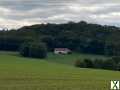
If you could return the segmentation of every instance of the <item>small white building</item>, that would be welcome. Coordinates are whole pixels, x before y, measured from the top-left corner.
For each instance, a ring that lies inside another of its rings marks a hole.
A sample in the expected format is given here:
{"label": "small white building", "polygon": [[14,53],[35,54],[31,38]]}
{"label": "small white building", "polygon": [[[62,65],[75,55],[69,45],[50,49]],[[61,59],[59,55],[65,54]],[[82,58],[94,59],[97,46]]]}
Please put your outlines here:
{"label": "small white building", "polygon": [[67,48],[55,48],[54,51],[55,54],[67,54],[71,53],[71,50]]}

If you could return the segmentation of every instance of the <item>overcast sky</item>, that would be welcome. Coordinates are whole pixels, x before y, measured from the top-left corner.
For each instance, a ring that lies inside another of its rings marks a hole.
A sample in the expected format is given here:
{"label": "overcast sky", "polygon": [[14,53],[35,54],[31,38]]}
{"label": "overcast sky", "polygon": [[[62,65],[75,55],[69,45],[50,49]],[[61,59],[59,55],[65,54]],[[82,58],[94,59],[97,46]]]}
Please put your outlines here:
{"label": "overcast sky", "polygon": [[39,24],[42,23],[65,23],[69,21],[73,21],[77,22],[83,20],[94,23],[110,25],[113,25],[120,26],[120,1],[118,0],[0,0],[0,27],[8,27],[9,29],[12,28],[18,28],[25,25]]}

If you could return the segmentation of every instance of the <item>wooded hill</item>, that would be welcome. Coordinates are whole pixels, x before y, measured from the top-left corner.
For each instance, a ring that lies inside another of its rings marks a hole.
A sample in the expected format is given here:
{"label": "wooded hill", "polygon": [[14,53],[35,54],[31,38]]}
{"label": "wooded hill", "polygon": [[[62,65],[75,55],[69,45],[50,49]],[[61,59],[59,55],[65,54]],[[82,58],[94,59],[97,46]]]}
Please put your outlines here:
{"label": "wooded hill", "polygon": [[68,48],[72,50],[77,52],[88,53],[96,54],[111,55],[120,55],[120,28],[113,26],[108,26],[104,25],[104,26],[101,25],[88,23],[84,21],[82,21],[77,23],[73,22],[69,22],[64,24],[41,24],[29,26],[25,26],[16,30],[12,30],[6,31],[4,30],[0,31],[0,50],[10,50],[15,51],[13,50],[18,50],[21,44],[25,42],[35,41],[38,42],[44,42],[47,46],[49,51],[51,51],[56,47],[62,47]]}

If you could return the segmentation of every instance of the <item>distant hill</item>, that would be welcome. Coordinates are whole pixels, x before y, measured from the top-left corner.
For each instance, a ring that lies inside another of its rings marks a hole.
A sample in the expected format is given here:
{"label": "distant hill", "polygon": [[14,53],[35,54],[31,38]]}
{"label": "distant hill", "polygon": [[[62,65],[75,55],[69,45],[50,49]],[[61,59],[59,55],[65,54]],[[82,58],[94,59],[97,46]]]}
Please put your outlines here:
{"label": "distant hill", "polygon": [[21,43],[28,41],[32,41],[43,42],[48,46],[48,50],[51,51],[55,48],[57,47],[61,47],[68,48],[72,50],[77,52],[90,53],[96,54],[111,55],[120,55],[120,29],[119,27],[103,25],[94,24],[88,23],[84,21],[82,21],[77,23],[73,22],[69,22],[64,24],[49,24],[51,23],[45,24],[38,24],[30,26],[25,26],[16,30],[12,30],[4,32],[2,30],[0,33],[0,49],[9,50],[17,50]]}

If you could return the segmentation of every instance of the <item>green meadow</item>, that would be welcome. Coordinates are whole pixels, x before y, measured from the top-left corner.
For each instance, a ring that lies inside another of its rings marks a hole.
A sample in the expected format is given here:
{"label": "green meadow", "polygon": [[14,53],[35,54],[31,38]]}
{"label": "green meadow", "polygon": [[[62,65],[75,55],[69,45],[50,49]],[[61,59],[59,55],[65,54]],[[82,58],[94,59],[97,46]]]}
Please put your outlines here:
{"label": "green meadow", "polygon": [[107,57],[99,55],[85,54],[80,53],[82,54],[78,53],[74,53],[66,55],[58,55],[60,54],[56,55],[58,54],[49,53],[48,56],[48,58],[46,60],[50,62],[53,62],[65,64],[74,65],[76,60],[80,60],[89,59],[89,58],[94,60],[95,59],[103,59],[103,60],[107,58],[111,58],[106,56]]}
{"label": "green meadow", "polygon": [[96,55],[91,55],[74,53],[70,55],[55,55],[51,53],[49,54],[47,58],[42,60],[43,59],[26,58],[19,56],[20,55],[16,52],[0,52],[0,90],[110,90],[110,80],[120,80],[120,72],[116,71],[103,70],[93,69],[77,68],[73,66],[75,60],[79,59],[90,58],[94,58],[92,59],[99,58],[107,58],[107,57]]}

